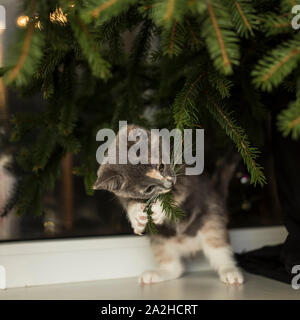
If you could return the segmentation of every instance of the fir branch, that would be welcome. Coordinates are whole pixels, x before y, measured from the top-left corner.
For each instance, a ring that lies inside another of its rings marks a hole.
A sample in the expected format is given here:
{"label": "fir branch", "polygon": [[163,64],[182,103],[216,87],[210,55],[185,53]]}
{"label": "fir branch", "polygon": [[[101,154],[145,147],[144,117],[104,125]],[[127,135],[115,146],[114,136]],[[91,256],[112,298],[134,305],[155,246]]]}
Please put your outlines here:
{"label": "fir branch", "polygon": [[82,146],[81,145],[78,139],[73,135],[69,135],[67,136],[59,136],[57,140],[57,141],[61,147],[62,145],[63,150],[67,153],[74,154],[78,154],[78,153],[81,149]]}
{"label": "fir branch", "polygon": [[144,211],[147,214],[148,218],[148,222],[146,228],[147,231],[151,233],[156,234],[157,230],[154,223],[153,224],[152,213],[152,206],[158,201],[160,201],[162,210],[170,221],[174,223],[181,219],[182,219],[185,214],[183,210],[180,208],[176,206],[172,193],[173,192],[167,192],[169,193],[160,194],[155,196],[151,198],[146,201],[146,205]]}
{"label": "fir branch", "polygon": [[[9,67],[9,71],[5,74],[4,79],[7,84],[15,83],[18,87],[19,86],[26,84],[34,73],[36,71],[39,61],[42,57],[43,37],[42,33],[35,26],[35,22],[32,18],[28,24],[27,28],[24,30],[18,30],[16,44],[9,51],[14,53],[10,55],[5,62],[6,66]],[[31,0],[31,15],[33,16],[35,13],[37,3],[36,0]]]}
{"label": "fir branch", "polygon": [[11,134],[10,139],[11,142],[15,142],[20,141],[21,138],[25,136],[28,132],[34,128],[38,128],[44,125],[42,124],[44,114],[42,113],[36,113],[28,112],[23,114],[21,113],[16,114],[11,117],[10,121],[14,129]]}
{"label": "fir branch", "polygon": [[265,182],[265,178],[261,167],[255,161],[258,155],[258,150],[250,146],[250,143],[245,132],[241,127],[237,125],[235,120],[231,116],[231,114],[221,107],[221,103],[216,100],[218,96],[217,92],[209,87],[208,88],[206,79],[209,73],[204,72],[200,73],[196,71],[187,79],[181,91],[177,96],[173,105],[175,123],[179,129],[183,129],[185,126],[192,127],[199,123],[198,119],[199,107],[203,103],[210,113],[236,145],[238,150],[243,158],[251,175],[251,183],[263,185]]}
{"label": "fir branch", "polygon": [[240,4],[239,1],[235,1],[235,5],[242,19],[246,29],[250,31],[251,33],[252,29],[244,12],[242,9]]}
{"label": "fir branch", "polygon": [[155,0],[150,11],[149,15],[157,25],[167,29],[173,27],[175,21],[182,22],[184,16],[189,9],[189,5],[188,1],[176,0]]}
{"label": "fir branch", "polygon": [[208,11],[211,18],[212,23],[214,27],[217,37],[220,47],[223,59],[224,67],[224,69],[231,69],[231,64],[228,58],[225,47],[223,38],[217,21],[215,15],[214,10],[211,4],[209,3],[207,4],[208,8]]}
{"label": "fir branch", "polygon": [[259,87],[263,90],[270,91],[281,83],[285,77],[291,73],[297,65],[300,59],[300,37],[297,36],[293,39],[289,40],[282,44],[278,46],[259,61],[252,73],[253,79],[254,84]]}
{"label": "fir branch", "polygon": [[288,136],[290,133],[292,138],[296,140],[300,137],[300,100],[296,100],[290,104],[288,108],[283,110],[278,116],[278,122],[277,122],[279,130],[283,133],[284,136]]}
{"label": "fir branch", "polygon": [[173,105],[173,110],[176,127],[182,130],[186,127],[192,127],[195,122],[197,118],[195,115],[197,111],[197,108],[195,104],[195,98],[199,91],[198,85],[200,81],[204,75],[204,73],[200,73],[195,79],[191,78],[187,80],[183,88],[178,95],[177,95]]}
{"label": "fir branch", "polygon": [[270,13],[260,15],[258,19],[259,19],[261,26],[261,28],[264,32],[266,36],[271,36],[280,34],[284,33],[288,33],[291,32],[291,20],[289,16],[284,15],[280,15],[277,13],[270,12]]}
{"label": "fir branch", "polygon": [[163,211],[169,220],[174,223],[178,221],[184,217],[185,215],[184,211],[175,204],[174,198],[172,192],[167,192],[169,193],[161,194],[159,195],[158,200],[159,201],[161,202],[161,206]]}
{"label": "fir branch", "polygon": [[171,29],[163,29],[163,30],[161,34],[161,47],[163,55],[168,55],[170,58],[176,56],[180,55],[182,52],[184,47],[185,35],[185,31],[181,24],[179,24],[176,20],[173,24]]}
{"label": "fir branch", "polygon": [[158,232],[156,227],[153,221],[152,216],[153,212],[152,210],[152,206],[157,200],[157,196],[156,198],[152,198],[150,199],[146,202],[146,206],[144,210],[144,211],[147,215],[147,223],[145,231],[150,233],[153,234],[157,234]]}
{"label": "fir branch", "polygon": [[280,8],[281,12],[285,12],[289,14],[291,13],[291,10],[293,6],[297,5],[297,1],[295,0],[280,0]]}
{"label": "fir branch", "polygon": [[249,141],[243,129],[237,125],[235,120],[231,116],[231,114],[224,109],[207,95],[207,107],[209,111],[225,131],[227,135],[231,138],[236,145],[238,150],[243,158],[245,165],[246,163],[247,168],[251,175],[251,180],[249,181],[255,185],[258,183],[262,186],[266,183],[266,179],[263,173],[262,167],[256,163],[255,159],[257,158],[258,154],[258,150],[250,145]]}
{"label": "fir branch", "polygon": [[172,18],[174,10],[174,4],[175,0],[167,0],[168,4],[167,3],[167,8],[165,16],[164,15],[165,20],[170,21]]}
{"label": "fir branch", "polygon": [[81,18],[88,23],[94,20],[101,24],[115,16],[116,16],[127,10],[131,5],[135,4],[136,0],[91,0],[86,3],[86,7],[80,11]]}
{"label": "fir branch", "polygon": [[193,39],[194,45],[196,47],[198,46],[199,42],[199,40],[197,36],[196,37],[196,32],[194,31],[192,26],[189,20],[187,18],[185,21],[188,27],[188,29]]}
{"label": "fir branch", "polygon": [[98,33],[96,33],[95,38],[97,42],[103,42],[108,45],[108,51],[107,56],[109,56],[111,61],[116,63],[121,64],[125,62],[125,58],[124,45],[123,39],[121,36],[123,32],[131,28],[131,25],[137,25],[140,20],[138,15],[135,10],[129,10],[115,17],[113,17],[108,21],[104,22],[101,26]]}
{"label": "fir branch", "polygon": [[134,44],[131,51],[130,56],[130,67],[129,65],[130,72],[136,72],[136,68],[138,65],[146,60],[147,61],[149,51],[151,47],[151,42],[153,34],[152,35],[153,24],[152,20],[147,19],[143,22],[139,31],[137,35],[134,40]]}
{"label": "fir branch", "polygon": [[39,190],[39,185],[37,180],[35,176],[26,176],[20,188],[18,197],[17,204],[15,207],[15,213],[20,216],[28,212],[29,208],[30,210],[32,215],[39,216],[42,214],[42,210],[40,206],[38,206],[40,210],[31,210],[33,208],[32,204],[36,201],[39,200],[40,203]]}
{"label": "fir branch", "polygon": [[227,78],[223,75],[216,72],[213,71],[215,70],[209,70],[207,74],[208,78],[208,82],[209,81],[211,86],[215,88],[220,94],[222,98],[228,98],[230,95],[230,90],[232,86],[233,88],[233,82]]}
{"label": "fir branch", "polygon": [[55,148],[57,140],[57,135],[50,129],[52,128],[47,128],[47,130],[43,131],[41,134],[38,138],[34,147],[32,158],[33,164],[33,172],[38,173],[39,171],[44,169],[48,162]]}
{"label": "fir branch", "polygon": [[91,33],[89,32],[88,28],[79,17],[75,16],[71,21],[71,26],[78,41],[81,49],[88,62],[92,72],[94,76],[102,79],[107,80],[111,76],[110,69],[110,65],[107,61],[103,59],[100,53],[100,50],[97,45]]}
{"label": "fir branch", "polygon": [[74,175],[83,177],[84,185],[86,194],[90,196],[94,194],[93,186],[97,177],[96,176],[95,165],[91,164],[91,159],[85,159],[80,167],[75,167],[72,171]]}
{"label": "fir branch", "polygon": [[76,122],[78,118],[78,109],[75,103],[73,102],[69,102],[71,103],[65,103],[65,104],[61,111],[59,119],[60,120],[58,124],[58,130],[63,136],[67,136],[71,134],[76,125]]}
{"label": "fir branch", "polygon": [[93,18],[97,18],[100,14],[103,11],[107,9],[111,6],[117,2],[117,0],[108,0],[106,1],[99,6],[92,10],[91,15]]}
{"label": "fir branch", "polygon": [[177,22],[175,21],[172,27],[170,42],[168,53],[169,56],[172,56],[173,52],[174,42],[175,34],[176,26]]}
{"label": "fir branch", "polygon": [[15,66],[8,75],[7,78],[7,82],[8,84],[14,80],[18,75],[23,67],[29,52],[31,41],[34,29],[34,23],[30,21],[27,33],[25,38],[24,43],[19,60],[18,61]]}
{"label": "fir branch", "polygon": [[253,7],[251,1],[245,0],[229,0],[229,7],[231,11],[231,17],[234,25],[238,33],[242,36],[246,37],[246,38],[250,35],[254,35],[253,31],[258,23],[257,19],[257,15],[254,8]]}
{"label": "fir branch", "polygon": [[239,40],[235,32],[231,31],[233,26],[229,15],[227,11],[228,9],[218,2],[207,2],[207,8],[208,14],[205,19],[203,23],[202,30],[202,35],[205,39],[208,50],[216,68],[216,69],[225,74],[228,74],[232,73],[232,65],[236,64],[237,66],[239,63],[239,57],[240,57],[238,44]]}

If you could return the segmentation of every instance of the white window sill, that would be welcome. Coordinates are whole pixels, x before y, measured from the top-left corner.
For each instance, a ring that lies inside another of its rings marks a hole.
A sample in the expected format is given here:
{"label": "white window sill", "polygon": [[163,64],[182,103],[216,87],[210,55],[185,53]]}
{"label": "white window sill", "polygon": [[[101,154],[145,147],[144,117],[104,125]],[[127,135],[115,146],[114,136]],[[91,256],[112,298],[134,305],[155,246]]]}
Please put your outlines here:
{"label": "white window sill", "polygon": [[[107,237],[60,240],[45,240],[8,243],[0,243],[0,289],[9,288],[73,282],[132,277],[138,276],[142,271],[154,267],[155,265],[148,238],[136,236],[112,236]],[[247,251],[266,245],[278,244],[285,240],[287,233],[284,227],[269,227],[265,228],[235,229],[230,231],[231,242],[236,252]],[[189,271],[198,271],[210,269],[208,265],[201,255],[187,266]]]}

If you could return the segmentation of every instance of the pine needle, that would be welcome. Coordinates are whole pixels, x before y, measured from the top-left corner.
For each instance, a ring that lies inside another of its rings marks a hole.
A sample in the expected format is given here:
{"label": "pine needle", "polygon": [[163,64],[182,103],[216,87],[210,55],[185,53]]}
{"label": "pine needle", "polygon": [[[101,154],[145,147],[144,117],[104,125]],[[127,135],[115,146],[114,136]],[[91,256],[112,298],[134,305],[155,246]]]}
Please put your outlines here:
{"label": "pine needle", "polygon": [[160,201],[162,210],[170,221],[174,223],[180,220],[185,214],[183,210],[176,206],[173,197],[172,192],[168,192],[168,193],[157,195],[153,197],[146,201],[146,206],[144,210],[147,214],[148,218],[148,222],[146,228],[146,230],[156,235],[157,231],[157,230],[153,221],[152,216],[152,206],[158,201]]}

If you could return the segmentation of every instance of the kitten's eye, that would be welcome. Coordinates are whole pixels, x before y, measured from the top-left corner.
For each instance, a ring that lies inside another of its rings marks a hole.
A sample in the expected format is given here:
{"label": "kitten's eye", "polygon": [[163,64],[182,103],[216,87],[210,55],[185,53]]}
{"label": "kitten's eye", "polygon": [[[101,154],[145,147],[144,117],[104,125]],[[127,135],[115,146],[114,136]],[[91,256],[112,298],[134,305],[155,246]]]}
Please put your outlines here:
{"label": "kitten's eye", "polygon": [[164,164],[160,164],[158,167],[158,171],[159,169],[160,173],[163,173],[164,172],[164,168],[165,168]]}
{"label": "kitten's eye", "polygon": [[150,193],[154,190],[155,186],[153,185],[149,186],[145,191],[145,193]]}

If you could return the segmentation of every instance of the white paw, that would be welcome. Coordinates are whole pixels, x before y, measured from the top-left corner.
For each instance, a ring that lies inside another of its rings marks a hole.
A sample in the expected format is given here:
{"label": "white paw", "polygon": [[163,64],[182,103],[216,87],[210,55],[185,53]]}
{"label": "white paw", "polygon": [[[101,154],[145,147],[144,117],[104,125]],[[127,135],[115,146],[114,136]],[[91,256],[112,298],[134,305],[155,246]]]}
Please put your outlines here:
{"label": "white paw", "polygon": [[144,212],[145,206],[145,204],[141,203],[135,203],[128,208],[128,216],[135,234],[142,235],[142,234],[145,230],[148,220],[147,214]]}
{"label": "white paw", "polygon": [[233,285],[237,284],[241,284],[244,282],[244,278],[242,273],[238,268],[234,267],[230,268],[229,268],[221,270],[219,273],[220,280],[226,284]]}
{"label": "white paw", "polygon": [[143,273],[141,275],[138,280],[139,283],[142,284],[150,284],[155,283],[162,282],[166,280],[164,276],[163,277],[163,272],[159,270],[154,270],[152,271],[146,271]]}
{"label": "white paw", "polygon": [[151,207],[153,214],[152,212],[152,217],[154,224],[158,224],[158,225],[163,223],[166,217],[163,211],[161,206],[161,202],[159,201],[158,201]]}

